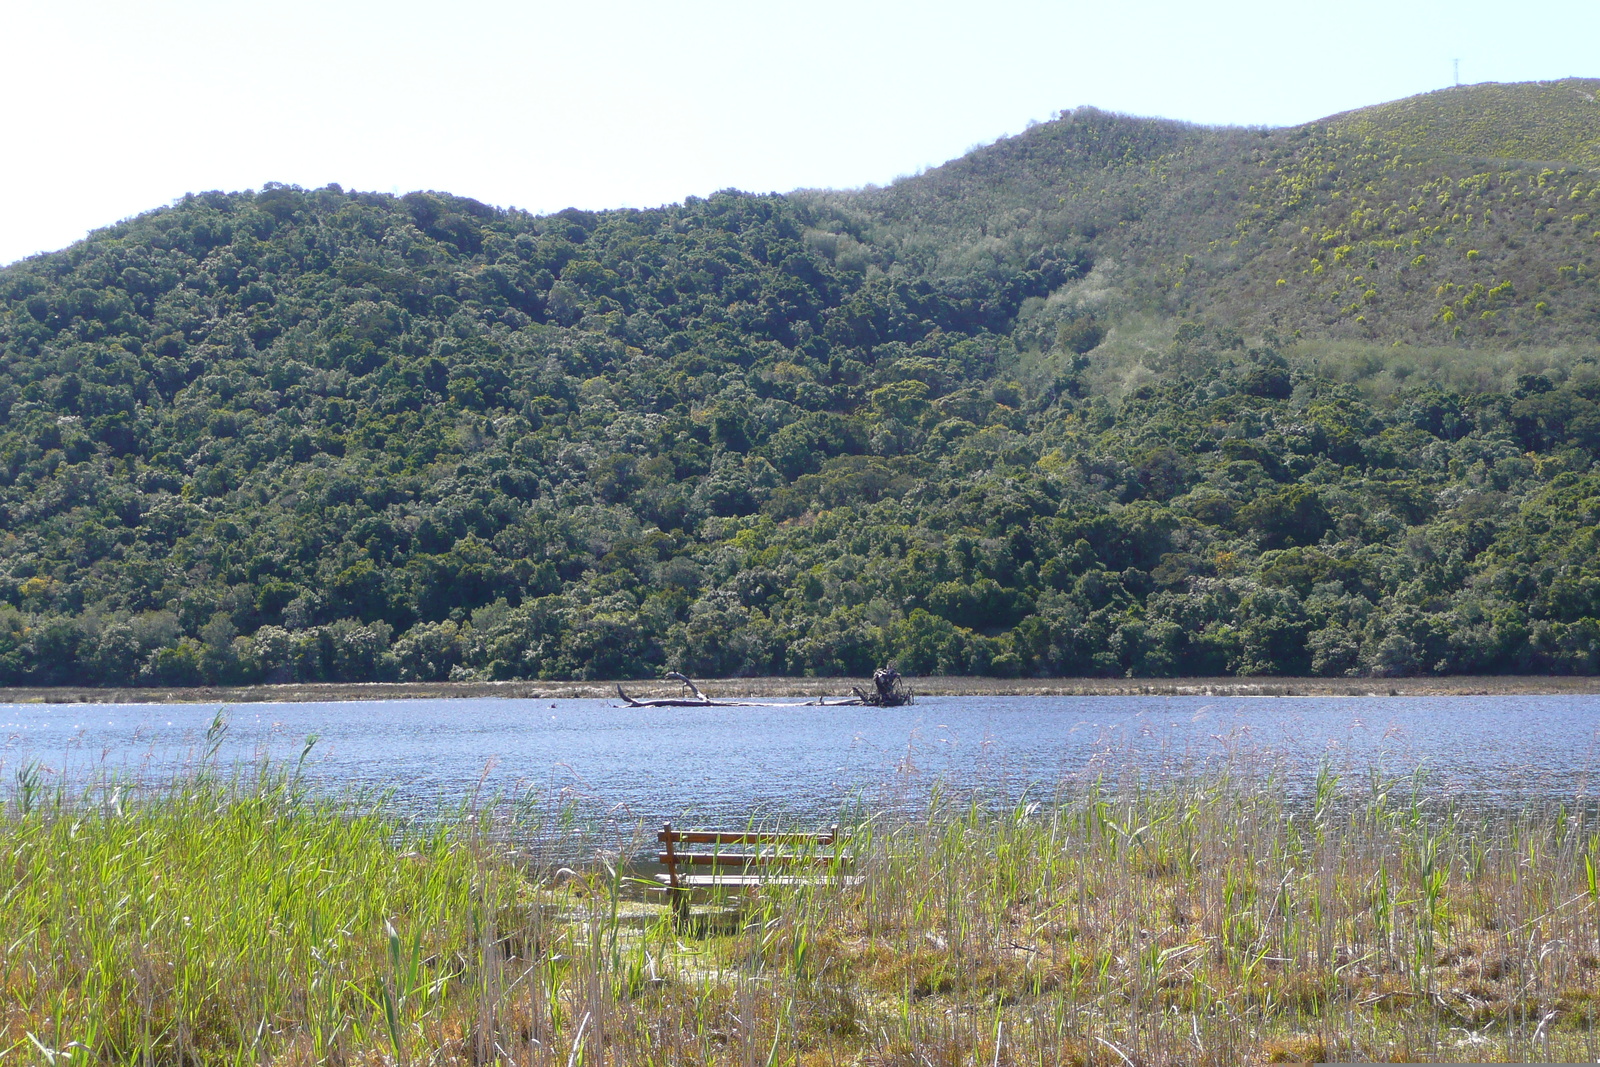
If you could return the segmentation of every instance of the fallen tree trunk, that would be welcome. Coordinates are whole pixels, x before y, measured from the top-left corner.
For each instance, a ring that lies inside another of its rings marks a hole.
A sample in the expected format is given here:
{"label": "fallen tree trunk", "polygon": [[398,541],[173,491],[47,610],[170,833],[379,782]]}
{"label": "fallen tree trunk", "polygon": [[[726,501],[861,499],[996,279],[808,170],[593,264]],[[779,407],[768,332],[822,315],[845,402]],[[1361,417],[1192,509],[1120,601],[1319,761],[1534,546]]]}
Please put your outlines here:
{"label": "fallen tree trunk", "polygon": [[627,707],[638,708],[762,707],[800,707],[897,706],[913,702],[912,694],[897,671],[892,668],[882,668],[874,674],[875,693],[868,694],[857,687],[852,687],[855,696],[829,700],[823,697],[797,703],[790,702],[724,701],[714,700],[706,696],[693,681],[677,672],[669,672],[663,677],[680,682],[692,692],[690,696],[639,699],[629,696],[618,683],[617,694]]}
{"label": "fallen tree trunk", "polygon": [[628,695],[619,684],[617,688],[618,695],[628,706],[637,708],[696,707],[728,707],[747,706],[740,702],[725,702],[713,701],[703,697],[698,699],[686,698],[659,698],[637,699]]}
{"label": "fallen tree trunk", "polygon": [[670,672],[665,675],[665,679],[678,681],[692,691],[693,697],[638,699],[630,697],[618,683],[617,691],[620,698],[630,707],[648,708],[653,707],[725,707],[748,706],[738,702],[724,702],[714,701],[704,695],[692,681],[678,672]]}
{"label": "fallen tree trunk", "polygon": [[618,694],[627,706],[637,708],[689,708],[712,707],[815,707],[860,706],[868,702],[858,697],[852,697],[833,700],[823,697],[801,702],[765,702],[738,700],[720,701],[707,698],[635,698],[626,693],[619,684],[617,688]]}

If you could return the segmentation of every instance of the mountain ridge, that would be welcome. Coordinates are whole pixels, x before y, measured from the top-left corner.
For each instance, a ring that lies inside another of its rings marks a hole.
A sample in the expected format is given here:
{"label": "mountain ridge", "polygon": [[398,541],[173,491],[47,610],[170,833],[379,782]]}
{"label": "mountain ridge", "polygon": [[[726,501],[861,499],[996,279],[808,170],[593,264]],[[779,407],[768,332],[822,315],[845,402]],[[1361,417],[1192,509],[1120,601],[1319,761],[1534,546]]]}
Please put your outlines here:
{"label": "mountain ridge", "polygon": [[1329,116],[1306,125],[1346,127],[1366,136],[1382,138],[1403,147],[1427,149],[1488,158],[1577,164],[1592,169],[1600,167],[1600,79],[1569,78],[1527,83],[1482,83],[1448,88]]}
{"label": "mountain ridge", "polygon": [[[1354,339],[1474,345],[1592,341],[1599,308],[1592,287],[1600,202],[1592,166],[1570,163],[1562,172],[1505,158],[1486,171],[1478,158],[1385,139],[1385,129],[1441,94],[1426,95],[1277,130],[1217,127],[1135,118],[1081,108],[886,189],[816,197],[911,252],[923,270],[950,271],[1008,239],[1013,258],[1020,249],[1076,237],[1123,265],[1132,302],[1184,318],[1204,299],[1207,314],[1251,333],[1266,329]],[[1476,86],[1442,91],[1458,113],[1476,100],[1508,139],[1515,120],[1580,84],[1600,88],[1600,81],[1570,80],[1556,85]],[[1560,111],[1547,128],[1573,143],[1600,144],[1600,107]]]}

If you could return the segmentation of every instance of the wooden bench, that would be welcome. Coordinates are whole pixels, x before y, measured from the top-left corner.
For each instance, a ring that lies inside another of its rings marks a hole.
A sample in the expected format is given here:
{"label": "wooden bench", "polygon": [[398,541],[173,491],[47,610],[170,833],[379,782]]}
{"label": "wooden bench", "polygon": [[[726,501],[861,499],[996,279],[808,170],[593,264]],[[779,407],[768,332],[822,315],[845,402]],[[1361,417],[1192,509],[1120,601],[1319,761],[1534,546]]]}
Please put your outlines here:
{"label": "wooden bench", "polygon": [[[823,833],[767,833],[751,831],[678,831],[668,822],[657,835],[662,848],[657,857],[667,870],[657,876],[679,917],[687,915],[690,895],[695,889],[749,894],[767,885],[858,884],[860,877],[842,873],[852,862],[852,857],[842,850],[838,824]],[[706,873],[690,873],[695,869],[704,869]]]}

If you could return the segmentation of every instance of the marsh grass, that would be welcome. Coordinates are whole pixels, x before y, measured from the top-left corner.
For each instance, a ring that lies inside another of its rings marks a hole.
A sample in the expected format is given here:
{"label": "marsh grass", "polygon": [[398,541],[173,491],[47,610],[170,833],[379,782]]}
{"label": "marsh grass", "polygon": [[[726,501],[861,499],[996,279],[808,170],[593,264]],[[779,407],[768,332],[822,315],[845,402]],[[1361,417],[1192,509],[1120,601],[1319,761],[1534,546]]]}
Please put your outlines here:
{"label": "marsh grass", "polygon": [[480,838],[482,821],[465,812],[454,822],[421,827],[384,816],[380,800],[310,799],[290,775],[264,767],[221,776],[205,768],[156,790],[110,778],[73,801],[37,794],[24,767],[0,839],[0,895],[5,945],[0,980],[5,1013],[0,1055],[35,1055],[46,1061],[153,1063],[337,1059],[348,1049],[373,1045],[383,1033],[379,1017],[403,1008],[407,1024],[427,1018],[449,982],[483,954],[470,951],[522,883]]}
{"label": "marsh grass", "polygon": [[643,889],[643,873],[620,861],[644,848],[643,832],[586,864],[559,869],[515,845],[549,835],[490,800],[419,822],[386,816],[383,802],[309,796],[291,773],[260,766],[221,775],[206,765],[157,789],[103,785],[71,799],[19,771],[0,828],[0,1060],[43,1063],[1008,1064],[1221,1064],[1329,1059],[1592,1059],[1600,1052],[1593,1025],[1600,984],[1600,833],[1592,813],[1555,807],[1475,814],[1432,799],[1422,778],[1341,781],[1325,770],[1311,794],[1289,803],[1271,774],[1223,767],[1178,783],[1090,780],[1006,809],[936,792],[918,811],[860,819],[850,843],[862,884],[777,887],[735,909],[712,900],[681,925]]}

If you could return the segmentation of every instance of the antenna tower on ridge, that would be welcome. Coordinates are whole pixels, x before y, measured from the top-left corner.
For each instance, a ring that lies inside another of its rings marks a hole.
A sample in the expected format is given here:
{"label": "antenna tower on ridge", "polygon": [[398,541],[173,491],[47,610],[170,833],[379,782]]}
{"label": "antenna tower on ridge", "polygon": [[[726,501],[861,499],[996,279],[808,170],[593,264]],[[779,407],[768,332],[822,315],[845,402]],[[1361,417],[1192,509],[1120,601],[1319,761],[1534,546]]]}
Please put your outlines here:
{"label": "antenna tower on ridge", "polygon": [[1457,58],[1453,60],[1453,70],[1454,84],[1457,88],[1461,85],[1459,68],[1461,59]]}

